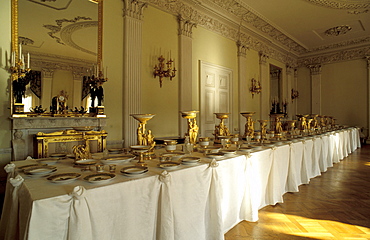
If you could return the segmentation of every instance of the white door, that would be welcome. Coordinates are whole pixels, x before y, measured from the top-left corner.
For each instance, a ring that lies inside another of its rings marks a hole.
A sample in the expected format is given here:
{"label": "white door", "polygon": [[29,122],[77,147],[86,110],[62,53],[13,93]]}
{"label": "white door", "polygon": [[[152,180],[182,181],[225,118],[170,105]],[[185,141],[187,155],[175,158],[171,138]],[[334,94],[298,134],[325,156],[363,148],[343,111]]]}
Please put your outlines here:
{"label": "white door", "polygon": [[[224,67],[212,64],[206,62],[200,61],[200,70],[201,74],[200,87],[200,136],[205,137],[213,137],[215,126],[219,124],[220,120],[216,118],[214,113],[231,113],[231,99],[230,101],[231,92],[232,70]],[[232,133],[232,127],[231,125],[232,121],[226,119],[225,123],[228,128]],[[231,114],[228,116],[231,117]]]}

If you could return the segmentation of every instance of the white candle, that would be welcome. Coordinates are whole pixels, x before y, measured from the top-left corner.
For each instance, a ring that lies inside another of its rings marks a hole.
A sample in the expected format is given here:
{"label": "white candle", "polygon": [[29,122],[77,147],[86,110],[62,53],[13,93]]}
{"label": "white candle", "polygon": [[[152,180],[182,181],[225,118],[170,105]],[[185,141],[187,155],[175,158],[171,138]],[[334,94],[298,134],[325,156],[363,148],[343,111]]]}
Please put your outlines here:
{"label": "white candle", "polygon": [[27,67],[29,70],[30,66],[30,55],[28,51],[27,58]]}
{"label": "white candle", "polygon": [[19,44],[19,54],[18,52],[19,59],[21,59],[22,51],[22,46],[23,45]]}

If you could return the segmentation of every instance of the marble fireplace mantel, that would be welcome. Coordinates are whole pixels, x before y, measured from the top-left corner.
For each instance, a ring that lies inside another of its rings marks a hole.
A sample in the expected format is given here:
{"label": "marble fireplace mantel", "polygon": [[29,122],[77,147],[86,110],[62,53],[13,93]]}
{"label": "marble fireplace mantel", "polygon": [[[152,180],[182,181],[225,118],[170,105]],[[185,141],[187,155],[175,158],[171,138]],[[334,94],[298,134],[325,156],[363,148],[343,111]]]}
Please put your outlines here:
{"label": "marble fireplace mantel", "polygon": [[39,132],[49,133],[62,130],[71,129],[75,127],[79,127],[92,126],[96,130],[102,130],[102,127],[106,126],[106,118],[88,117],[11,117],[12,135],[12,142],[13,160],[24,160],[28,156],[34,157],[34,136]]}

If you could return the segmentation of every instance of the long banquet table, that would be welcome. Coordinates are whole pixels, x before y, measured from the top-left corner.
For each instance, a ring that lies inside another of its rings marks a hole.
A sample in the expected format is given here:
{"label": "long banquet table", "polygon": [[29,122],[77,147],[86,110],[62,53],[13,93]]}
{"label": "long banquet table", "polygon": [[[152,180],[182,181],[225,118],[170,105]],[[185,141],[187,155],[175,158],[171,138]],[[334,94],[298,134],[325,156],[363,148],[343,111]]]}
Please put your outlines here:
{"label": "long banquet table", "polygon": [[[353,127],[330,132],[289,142],[278,146],[266,147],[250,153],[238,154],[216,161],[202,157],[201,163],[194,165],[180,165],[178,169],[165,171],[157,167],[158,160],[148,161],[149,172],[140,178],[125,177],[117,169],[116,177],[107,184],[92,184],[82,179],[92,172],[83,172],[81,178],[70,184],[57,184],[49,182],[45,177],[29,177],[16,168],[36,161],[31,159],[15,162],[6,166],[8,180],[0,227],[0,239],[54,239],[144,239],[190,239],[224,239],[224,234],[242,220],[258,221],[258,210],[265,206],[283,202],[283,194],[287,192],[297,192],[299,185],[309,183],[310,179],[319,175],[360,147],[359,129]],[[77,168],[72,168],[72,160],[60,160],[57,166],[57,173],[72,172],[82,172]],[[199,153],[192,153],[196,156],[203,156]],[[120,165],[122,167],[133,163]]]}

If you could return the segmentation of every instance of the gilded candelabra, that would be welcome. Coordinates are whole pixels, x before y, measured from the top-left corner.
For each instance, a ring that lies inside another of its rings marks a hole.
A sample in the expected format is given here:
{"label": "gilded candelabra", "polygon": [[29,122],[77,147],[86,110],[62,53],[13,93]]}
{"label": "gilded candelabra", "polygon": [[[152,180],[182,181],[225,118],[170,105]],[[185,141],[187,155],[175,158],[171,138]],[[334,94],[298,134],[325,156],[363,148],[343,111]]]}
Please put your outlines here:
{"label": "gilded candelabra", "polygon": [[188,131],[185,135],[185,136],[189,136],[189,143],[195,145],[197,141],[197,137],[199,129],[199,128],[196,122],[196,113],[198,113],[198,111],[183,111],[185,112],[181,112],[182,117],[188,120]]}
{"label": "gilded candelabra", "polygon": [[30,56],[28,52],[27,57],[27,64],[26,64],[24,55],[22,53],[22,46],[20,43],[19,46],[18,55],[15,50],[11,53],[10,66],[12,84],[13,96],[15,101],[14,106],[14,113],[24,113],[24,104],[22,103],[22,99],[25,95],[26,87],[30,81],[28,74],[30,71]]}
{"label": "gilded candelabra", "polygon": [[[154,75],[155,79],[158,75],[160,83],[160,87],[162,87],[163,79],[165,77],[171,78],[169,79],[172,80],[176,75],[176,71],[177,71],[174,65],[174,60],[173,60],[170,58],[165,64],[165,58],[161,55],[158,59],[159,62],[158,65],[159,66],[155,65],[154,70]],[[165,69],[165,65],[167,65],[167,69]]]}
{"label": "gilded candelabra", "polygon": [[230,134],[229,130],[226,125],[225,126],[224,120],[228,118],[230,113],[214,113],[216,116],[216,118],[220,119],[220,124],[215,126],[215,130],[214,134],[215,138],[214,142],[219,143],[220,143],[220,141],[219,137],[222,136],[229,136]]}
{"label": "gilded candelabra", "polygon": [[254,94],[259,94],[261,92],[262,88],[260,82],[258,81],[254,78],[252,78],[251,81],[251,85],[250,89],[249,89],[252,94],[252,99],[254,96]]}
{"label": "gilded candelabra", "polygon": [[254,125],[255,121],[252,120],[252,116],[257,112],[244,112],[239,114],[243,115],[242,116],[246,118],[245,131],[244,135],[246,138],[249,137],[253,137],[254,135]]}

